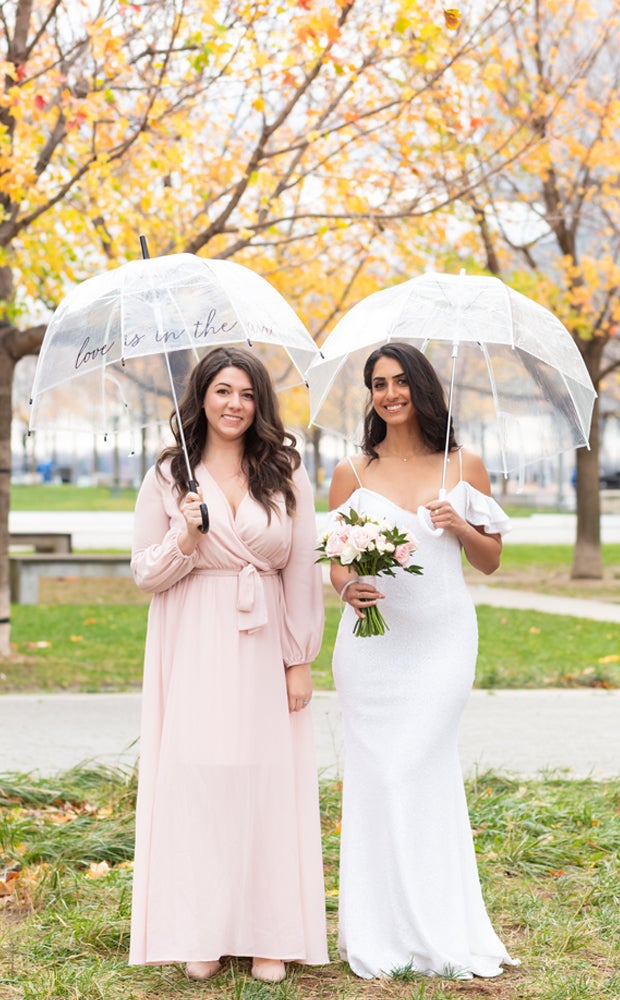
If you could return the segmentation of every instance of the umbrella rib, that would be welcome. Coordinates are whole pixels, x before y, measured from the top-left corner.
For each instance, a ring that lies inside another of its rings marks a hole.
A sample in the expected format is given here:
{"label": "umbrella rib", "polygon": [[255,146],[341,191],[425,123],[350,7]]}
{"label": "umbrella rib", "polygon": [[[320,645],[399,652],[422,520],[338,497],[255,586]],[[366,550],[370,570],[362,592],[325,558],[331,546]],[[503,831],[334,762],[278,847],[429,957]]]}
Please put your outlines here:
{"label": "umbrella rib", "polygon": [[191,482],[194,478],[189,459],[186,442],[179,409],[177,395],[175,390],[173,378],[169,360],[169,356],[167,350],[164,353],[174,404],[177,421],[177,425],[182,446],[184,456],[188,473],[188,481]]}
{"label": "umbrella rib", "polygon": [[[497,420],[499,421],[501,411],[498,397],[496,381],[489,354],[485,343],[479,341],[478,344],[484,357],[490,382],[494,408]],[[506,474],[507,470],[505,447],[502,435],[500,432],[499,437],[500,448],[504,473]]]}

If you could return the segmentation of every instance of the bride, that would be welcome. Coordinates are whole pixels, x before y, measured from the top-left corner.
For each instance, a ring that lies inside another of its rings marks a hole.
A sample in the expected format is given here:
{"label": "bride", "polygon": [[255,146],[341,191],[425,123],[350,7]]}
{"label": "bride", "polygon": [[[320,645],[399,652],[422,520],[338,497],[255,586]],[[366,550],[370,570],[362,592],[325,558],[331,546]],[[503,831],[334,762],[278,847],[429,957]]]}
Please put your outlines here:
{"label": "bride", "polygon": [[[339,954],[361,978],[385,977],[404,967],[429,975],[496,976],[512,961],[489,921],[480,888],[457,747],[458,724],[473,682],[477,652],[477,618],[462,573],[462,552],[472,566],[488,575],[499,567],[502,534],[510,529],[507,516],[491,497],[489,477],[479,456],[458,447],[450,426],[446,489],[441,489],[448,413],[441,384],[426,357],[410,345],[391,342],[369,355],[363,375],[370,397],[365,419],[362,454],[339,462],[330,488],[330,507],[384,518],[413,533],[418,541],[414,562],[423,565],[422,577],[398,572],[395,578],[381,577],[376,587],[332,562],[331,579],[345,606],[335,645],[333,667],[344,724],[345,755],[340,879]],[[354,637],[354,621],[378,601],[389,628],[384,636]]]}

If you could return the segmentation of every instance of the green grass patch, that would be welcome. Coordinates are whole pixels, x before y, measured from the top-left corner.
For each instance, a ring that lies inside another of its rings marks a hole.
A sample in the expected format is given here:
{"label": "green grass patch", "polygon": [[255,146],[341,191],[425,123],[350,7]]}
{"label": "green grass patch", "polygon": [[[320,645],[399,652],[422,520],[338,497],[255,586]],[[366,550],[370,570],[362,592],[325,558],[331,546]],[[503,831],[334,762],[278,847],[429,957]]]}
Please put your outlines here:
{"label": "green grass patch", "polygon": [[479,649],[475,686],[481,688],[601,687],[614,688],[620,686],[620,625],[586,619],[521,610],[504,609],[479,604],[477,611],[479,630]]}
{"label": "green grass patch", "polygon": [[144,605],[58,605],[49,606],[17,605],[12,606],[12,658],[0,663],[0,692],[37,690],[103,691],[120,691],[138,687],[141,683],[148,608]]}
{"label": "green grass patch", "polygon": [[137,494],[136,489],[121,489],[117,491],[111,488],[101,487],[81,487],[71,484],[56,485],[52,484],[20,485],[12,483],[10,497],[10,508],[16,511],[133,511]]}
{"label": "green grass patch", "polygon": [[[148,606],[141,604],[116,604],[13,606],[12,646],[14,655],[0,665],[0,691],[121,691],[139,687],[141,683]],[[620,687],[620,625],[570,617],[483,606],[478,606],[479,650],[476,686],[481,688]],[[328,591],[326,595],[326,623],[321,651],[313,665],[315,687],[324,690],[333,690],[331,659],[340,617],[339,600]]]}
{"label": "green grass patch", "polygon": [[[163,996],[233,1000],[307,1000],[457,1000],[461,998],[504,1000],[613,1000],[620,995],[620,910],[619,901],[620,781],[513,780],[486,773],[466,783],[470,816],[483,891],[492,922],[511,953],[523,963],[496,980],[465,983],[442,978],[428,979],[404,971],[394,980],[364,982],[353,976],[337,954],[338,864],[340,837],[341,787],[336,781],[321,785],[322,828],[331,965],[318,969],[291,965],[282,985],[266,987],[251,980],[247,959],[225,960],[223,973],[210,983],[189,982],[181,965],[132,969],[127,965],[136,775],[101,769],[77,769],[49,780],[20,775],[0,776],[0,862],[5,895],[0,898],[0,997],[30,1000],[61,998],[121,1000],[151,1000]],[[171,858],[171,890],[174,883],[174,862]]]}
{"label": "green grass patch", "polygon": [[[133,510],[137,493],[136,489],[124,489],[116,490],[110,487],[80,486],[68,483],[59,485],[42,483],[33,485],[11,484],[11,509],[18,511],[50,511]],[[527,517],[534,513],[567,513],[551,507],[545,507],[534,505],[513,505],[508,501],[503,508],[510,517]],[[328,496],[321,493],[317,496],[315,505],[318,512],[325,512],[329,510]]]}
{"label": "green grass patch", "polygon": [[[559,570],[569,570],[572,564],[574,547],[569,545],[511,544],[506,542],[502,550],[500,569],[493,575],[492,580],[500,580],[502,575],[519,571],[539,575]],[[604,565],[610,567],[617,567],[620,575],[620,544],[613,543],[602,545],[602,560]]]}

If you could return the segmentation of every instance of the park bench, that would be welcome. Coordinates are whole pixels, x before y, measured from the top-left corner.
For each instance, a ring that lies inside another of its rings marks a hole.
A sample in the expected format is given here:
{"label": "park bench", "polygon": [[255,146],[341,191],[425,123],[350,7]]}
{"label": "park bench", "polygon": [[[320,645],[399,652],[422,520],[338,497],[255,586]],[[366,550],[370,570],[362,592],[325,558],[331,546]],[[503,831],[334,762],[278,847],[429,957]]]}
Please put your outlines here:
{"label": "park bench", "polygon": [[15,553],[9,555],[10,569],[10,590],[12,603],[37,604],[39,595],[39,580],[41,576],[60,578],[93,577],[127,577],[131,576],[130,559],[129,555],[108,554],[40,553]]}
{"label": "park bench", "polygon": [[9,535],[9,547],[20,547],[31,546],[38,553],[72,553],[72,537],[70,532],[53,532],[11,531]]}

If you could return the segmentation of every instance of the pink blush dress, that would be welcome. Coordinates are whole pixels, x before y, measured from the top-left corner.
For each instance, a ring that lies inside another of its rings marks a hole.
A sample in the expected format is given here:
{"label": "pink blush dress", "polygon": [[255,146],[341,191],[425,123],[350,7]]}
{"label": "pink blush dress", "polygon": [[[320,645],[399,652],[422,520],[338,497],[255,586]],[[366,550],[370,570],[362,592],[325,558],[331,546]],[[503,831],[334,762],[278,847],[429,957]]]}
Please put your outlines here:
{"label": "pink blush dress", "polygon": [[317,780],[311,707],[292,714],[288,711],[285,668],[314,660],[320,648],[324,621],[321,575],[315,561],[315,519],[312,490],[303,467],[295,473],[297,511],[289,518],[282,501],[269,522],[264,508],[247,493],[235,515],[220,488],[202,465],[195,472],[209,510],[211,526],[191,556],[181,553],[176,538],[185,524],[168,480],[149,470],[137,499],[132,567],[137,585],[151,594],[145,655],[131,935],[130,965],[213,960],[223,956],[258,956],[317,965],[328,962]]}

